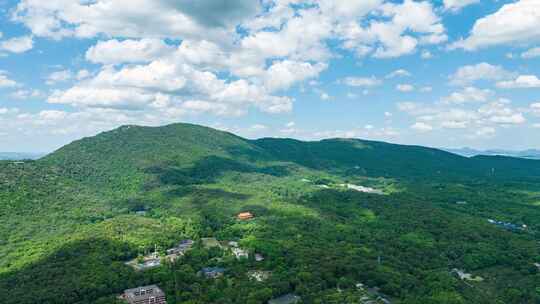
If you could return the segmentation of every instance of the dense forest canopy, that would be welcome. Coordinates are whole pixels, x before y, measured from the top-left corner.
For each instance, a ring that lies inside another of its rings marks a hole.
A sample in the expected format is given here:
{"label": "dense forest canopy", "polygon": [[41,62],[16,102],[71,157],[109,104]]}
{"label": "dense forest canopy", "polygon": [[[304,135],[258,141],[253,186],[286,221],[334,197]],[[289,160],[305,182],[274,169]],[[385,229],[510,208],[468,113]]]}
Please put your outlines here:
{"label": "dense forest canopy", "polygon": [[[114,303],[124,289],[156,283],[166,292],[168,303],[260,303],[290,293],[300,296],[304,303],[355,303],[383,297],[394,303],[540,303],[540,236],[540,161],[494,156],[463,157],[434,149],[351,139],[332,139],[315,142],[280,139],[247,140],[228,133],[190,124],[176,124],[163,127],[126,126],[72,143],[39,160],[22,162],[0,161],[0,290],[9,292],[3,303]],[[166,250],[187,239],[195,240],[193,248],[174,261],[162,261],[161,266],[137,272],[125,263],[156,250],[163,257]],[[247,259],[237,259],[226,246],[208,248],[200,239],[212,237],[223,243],[234,241],[250,255]],[[224,275],[213,280],[199,274],[205,267],[224,268]],[[250,212],[255,218],[244,221],[235,216],[241,212]],[[262,282],[253,278],[253,272],[266,274]],[[255,253],[265,257],[261,262],[254,259]]]}

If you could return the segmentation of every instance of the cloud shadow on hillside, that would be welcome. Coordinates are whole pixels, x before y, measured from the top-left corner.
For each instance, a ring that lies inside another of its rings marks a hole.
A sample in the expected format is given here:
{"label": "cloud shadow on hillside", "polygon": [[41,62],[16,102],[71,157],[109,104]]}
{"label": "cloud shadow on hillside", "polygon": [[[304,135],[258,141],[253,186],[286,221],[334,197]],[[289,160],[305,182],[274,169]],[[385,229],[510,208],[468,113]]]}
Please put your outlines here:
{"label": "cloud shadow on hillside", "polygon": [[228,172],[251,173],[255,173],[266,174],[278,177],[283,177],[289,174],[288,170],[286,166],[266,166],[260,167],[231,159],[217,156],[210,156],[198,160],[193,166],[185,168],[176,167],[172,164],[157,165],[146,168],[146,173],[153,174],[161,184],[168,185],[184,185],[182,186],[210,183],[216,182],[218,178]]}

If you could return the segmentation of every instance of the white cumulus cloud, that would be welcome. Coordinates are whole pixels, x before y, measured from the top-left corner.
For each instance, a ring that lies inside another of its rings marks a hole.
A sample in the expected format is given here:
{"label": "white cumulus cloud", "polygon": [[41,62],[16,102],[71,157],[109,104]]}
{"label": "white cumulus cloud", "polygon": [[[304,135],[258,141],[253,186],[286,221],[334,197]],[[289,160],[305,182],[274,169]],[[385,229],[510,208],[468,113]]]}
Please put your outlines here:
{"label": "white cumulus cloud", "polygon": [[497,83],[497,87],[506,89],[525,88],[539,88],[540,86],[540,79],[535,75],[521,75],[516,78],[511,80],[505,81],[501,81]]}
{"label": "white cumulus cloud", "polygon": [[34,44],[33,39],[31,36],[22,36],[20,37],[16,37],[1,41],[0,42],[0,51],[5,51],[13,53],[23,53],[27,51],[32,49]]}
{"label": "white cumulus cloud", "polygon": [[453,74],[449,77],[451,85],[464,86],[469,85],[477,81],[482,80],[488,80],[495,81],[510,78],[513,74],[505,69],[501,66],[497,65],[492,65],[486,62],[482,62],[474,65],[466,65],[461,67]]}
{"label": "white cumulus cloud", "polygon": [[534,47],[536,48],[532,48],[526,51],[521,54],[521,57],[525,59],[529,59],[533,58],[540,57],[540,47]]}
{"label": "white cumulus cloud", "polygon": [[17,85],[19,84],[15,81],[9,78],[6,71],[0,70],[0,88],[11,88],[19,86]]}
{"label": "white cumulus cloud", "polygon": [[491,46],[498,45],[522,44],[534,42],[540,40],[540,28],[539,24],[540,16],[540,2],[536,0],[520,0],[503,5],[497,12],[479,19],[475,23],[469,35],[466,39],[454,43],[452,47],[457,48],[462,48],[466,50],[474,50]]}
{"label": "white cumulus cloud", "polygon": [[395,89],[401,92],[411,92],[415,89],[413,85],[407,84],[398,84]]}
{"label": "white cumulus cloud", "polygon": [[113,39],[111,40],[103,41],[99,41],[96,45],[91,47],[86,53],[86,59],[93,63],[112,64],[130,63],[149,62],[163,55],[173,51],[173,47],[167,45],[166,43],[159,39],[125,40],[121,41]]}
{"label": "white cumulus cloud", "polygon": [[422,122],[417,122],[411,126],[411,129],[422,132],[428,132],[433,130],[433,127],[430,125],[426,123]]}
{"label": "white cumulus cloud", "polygon": [[443,1],[445,9],[453,11],[457,11],[467,6],[473,4],[478,3],[481,1],[479,0],[445,0]]}
{"label": "white cumulus cloud", "polygon": [[481,89],[474,87],[467,87],[463,89],[463,90],[451,93],[449,96],[442,98],[442,103],[453,104],[463,104],[473,102],[486,102],[493,94],[492,90],[486,89]]}
{"label": "white cumulus cloud", "polygon": [[347,85],[353,87],[373,87],[378,86],[382,84],[382,81],[373,76],[371,77],[349,77],[345,78],[342,82]]}

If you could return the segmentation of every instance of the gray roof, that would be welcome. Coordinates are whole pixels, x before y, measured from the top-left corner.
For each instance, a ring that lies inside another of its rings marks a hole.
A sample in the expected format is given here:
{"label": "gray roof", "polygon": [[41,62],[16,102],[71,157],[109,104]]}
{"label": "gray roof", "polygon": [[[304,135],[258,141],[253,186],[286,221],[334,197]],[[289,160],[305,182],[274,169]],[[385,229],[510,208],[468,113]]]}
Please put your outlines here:
{"label": "gray roof", "polygon": [[206,267],[201,270],[205,273],[215,272],[216,273],[221,273],[225,272],[225,269],[220,267]]}
{"label": "gray roof", "polygon": [[164,297],[165,295],[163,291],[156,285],[149,285],[125,290],[124,293],[125,299],[130,303],[141,301],[148,299],[151,297]]}
{"label": "gray roof", "polygon": [[302,299],[298,296],[293,294],[288,294],[277,298],[273,299],[269,301],[268,300],[268,304],[289,304],[300,303],[298,302]]}

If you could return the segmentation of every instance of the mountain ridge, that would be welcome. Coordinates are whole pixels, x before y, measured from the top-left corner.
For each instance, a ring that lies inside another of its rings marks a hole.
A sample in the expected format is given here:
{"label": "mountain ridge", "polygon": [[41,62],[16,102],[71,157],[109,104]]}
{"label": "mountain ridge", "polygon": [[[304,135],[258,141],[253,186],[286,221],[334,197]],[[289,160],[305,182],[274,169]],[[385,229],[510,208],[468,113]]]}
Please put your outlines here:
{"label": "mountain ridge", "polygon": [[[247,303],[265,303],[268,299],[292,292],[298,293],[309,304],[328,297],[328,303],[343,303],[345,294],[358,301],[367,295],[355,287],[359,282],[382,292],[398,304],[429,303],[536,303],[540,298],[535,289],[540,279],[533,267],[540,255],[537,245],[540,226],[540,161],[496,156],[464,157],[437,149],[354,139],[330,139],[315,141],[269,138],[249,140],[230,133],[192,124],[173,124],[161,127],[125,126],[75,141],[38,160],[17,164],[0,160],[0,290],[9,290],[12,295],[6,303],[115,303],[116,295],[124,289],[156,282],[166,291],[170,303]],[[133,271],[125,262],[156,250],[170,248],[183,239],[199,240],[208,237],[237,242],[249,252],[263,254],[265,261],[238,261],[225,249],[209,249],[199,245],[178,262],[144,272]],[[228,269],[225,279],[213,281],[197,276],[201,268],[216,265]],[[488,279],[472,288],[453,274],[454,267]],[[245,275],[255,269],[273,273],[265,283],[252,281]],[[237,213],[251,211],[255,219],[245,222],[237,220]],[[528,227],[513,231],[492,223],[512,223],[508,227]]]}

